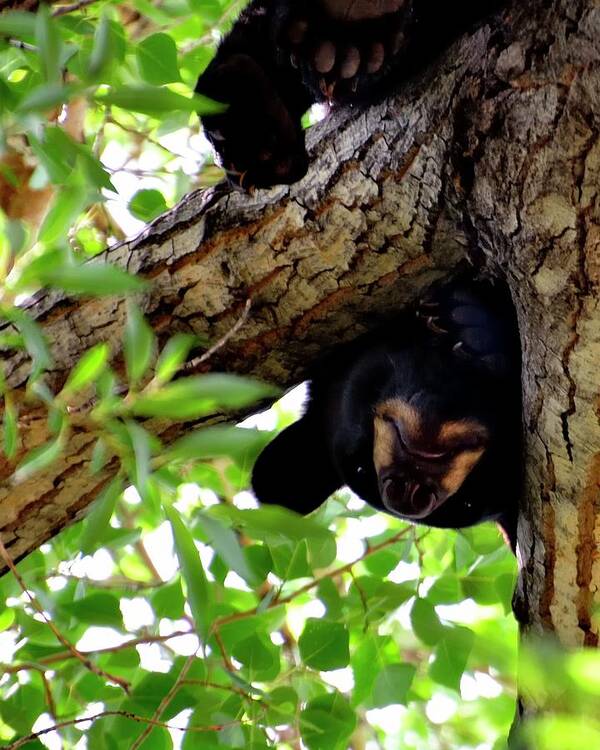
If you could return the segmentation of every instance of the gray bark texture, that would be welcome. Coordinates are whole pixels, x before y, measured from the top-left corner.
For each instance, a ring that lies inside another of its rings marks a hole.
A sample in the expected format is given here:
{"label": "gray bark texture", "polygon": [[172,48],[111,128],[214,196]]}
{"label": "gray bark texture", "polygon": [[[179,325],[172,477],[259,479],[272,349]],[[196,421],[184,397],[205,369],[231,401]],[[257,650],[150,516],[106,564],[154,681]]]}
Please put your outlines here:
{"label": "gray bark texture", "polygon": [[[107,251],[105,258],[153,281],[141,303],[160,339],[179,331],[194,331],[215,341],[233,327],[249,299],[252,310],[242,327],[209,363],[210,368],[251,374],[286,387],[302,380],[308,364],[323,350],[358,335],[401,308],[433,280],[447,276],[467,258],[487,274],[508,280],[519,316],[522,337],[526,479],[519,533],[519,552],[522,574],[516,601],[518,615],[528,631],[554,630],[564,644],[598,645],[599,621],[592,616],[600,601],[600,309],[600,207],[597,196],[600,172],[600,6],[593,0],[558,0],[515,5],[455,45],[429,71],[380,105],[337,112],[309,133],[313,167],[301,183],[245,196],[223,188],[190,195],[181,205],[152,224],[140,238]],[[73,520],[79,519],[115,470],[115,463],[93,476],[87,470],[94,438],[83,417],[59,463],[18,486],[10,483],[15,463],[0,462],[0,532],[13,559],[20,559]],[[55,362],[47,381],[51,388],[59,387],[82,351],[102,340],[110,342],[117,370],[122,369],[121,339],[126,307],[121,299],[77,300],[47,294],[36,299],[33,309],[51,344]],[[5,368],[19,403],[23,453],[48,439],[45,410],[26,397],[25,384],[30,365],[24,354],[5,356]],[[193,426],[156,421],[149,427],[167,443]]]}

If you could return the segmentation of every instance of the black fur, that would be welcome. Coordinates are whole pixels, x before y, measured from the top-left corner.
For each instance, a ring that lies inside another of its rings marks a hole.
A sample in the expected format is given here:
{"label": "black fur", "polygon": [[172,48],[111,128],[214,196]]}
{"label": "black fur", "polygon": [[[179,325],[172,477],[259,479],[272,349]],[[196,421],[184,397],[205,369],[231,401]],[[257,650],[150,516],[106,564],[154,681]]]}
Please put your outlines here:
{"label": "black fur", "polygon": [[[197,83],[197,92],[230,105],[226,113],[202,118],[205,130],[232,182],[245,188],[295,182],[305,174],[308,165],[300,119],[313,102],[328,100],[332,103],[369,103],[428,63],[454,38],[501,5],[503,0],[387,0],[400,7],[397,11],[366,19],[338,18],[331,15],[331,5],[343,10],[345,0],[253,0],[243,12],[231,32],[220,45],[215,57]],[[316,59],[320,55],[331,62],[331,70],[319,72]],[[348,60],[359,60],[357,71],[348,70]],[[347,0],[348,10],[357,5]]]}
{"label": "black fur", "polygon": [[[391,511],[383,503],[373,460],[374,411],[378,404],[399,397],[413,404],[433,425],[468,418],[486,427],[490,437],[485,453],[459,489],[419,523],[446,528],[462,528],[487,520],[498,520],[514,544],[521,461],[520,359],[517,326],[508,293],[487,283],[446,287],[415,309],[410,309],[380,330],[336,351],[316,368],[311,380],[309,401],[303,418],[280,434],[259,456],[253,472],[252,486],[260,502],[282,504],[305,514],[317,508],[332,492],[345,484],[376,509]],[[392,509],[393,514],[404,517],[398,509]]]}

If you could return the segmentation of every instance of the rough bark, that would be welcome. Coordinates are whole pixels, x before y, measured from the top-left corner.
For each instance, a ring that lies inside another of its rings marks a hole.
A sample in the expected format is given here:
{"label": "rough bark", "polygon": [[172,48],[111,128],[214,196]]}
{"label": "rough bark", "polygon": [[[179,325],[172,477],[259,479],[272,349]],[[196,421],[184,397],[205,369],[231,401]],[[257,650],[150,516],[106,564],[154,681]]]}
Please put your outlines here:
{"label": "rough bark", "polygon": [[[141,238],[108,251],[105,258],[153,280],[142,305],[160,338],[185,329],[218,339],[234,324],[248,298],[253,302],[248,321],[209,366],[256,375],[286,387],[302,379],[307,364],[325,348],[360,333],[400,308],[433,279],[448,274],[466,257],[490,274],[507,278],[519,316],[523,346],[524,419],[526,439],[526,480],[519,536],[522,571],[516,608],[527,630],[554,630],[565,644],[598,645],[598,622],[592,619],[600,582],[600,389],[597,369],[600,362],[600,220],[597,191],[600,168],[600,7],[592,0],[558,0],[515,7],[454,46],[421,80],[402,87],[401,93],[370,109],[339,112],[311,133],[313,167],[302,183],[246,197],[223,189],[189,196],[181,205],[149,227]],[[93,477],[87,471],[93,437],[82,420],[59,464],[19,486],[10,485],[14,464],[0,463],[0,532],[14,559],[19,559],[82,514],[111,475],[112,465]],[[51,343],[55,361],[47,382],[56,389],[80,353],[101,339],[111,343],[118,368],[124,309],[122,299],[75,300],[48,293],[35,301],[35,312]],[[21,404],[22,453],[48,438],[44,411],[24,397],[29,364],[25,355],[6,355],[4,368]],[[159,421],[151,426],[166,442],[191,427]]]}

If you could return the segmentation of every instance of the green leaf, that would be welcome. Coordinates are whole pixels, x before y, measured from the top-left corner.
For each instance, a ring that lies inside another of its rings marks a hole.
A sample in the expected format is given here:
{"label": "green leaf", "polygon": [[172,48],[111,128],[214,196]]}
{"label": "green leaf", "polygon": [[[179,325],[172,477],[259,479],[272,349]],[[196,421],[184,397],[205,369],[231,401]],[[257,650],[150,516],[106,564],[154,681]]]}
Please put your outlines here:
{"label": "green leaf", "polygon": [[17,484],[25,481],[37,472],[42,470],[56,461],[60,456],[64,447],[64,434],[60,432],[54,438],[44,444],[33,449],[28,453],[18,467],[14,474],[14,480]]}
{"label": "green leaf", "polygon": [[269,548],[273,563],[273,572],[285,582],[299,578],[310,577],[312,573],[308,558],[308,547],[306,539],[295,543],[287,542],[280,544],[276,544],[270,543]]}
{"label": "green leaf", "polygon": [[461,678],[474,642],[474,635],[472,631],[463,627],[457,627],[451,629],[447,629],[445,635],[439,642],[434,653],[434,658],[429,669],[429,675],[436,682],[459,692]]}
{"label": "green leaf", "polygon": [[342,598],[336,582],[331,578],[323,578],[319,583],[317,587],[317,595],[321,602],[325,605],[328,619],[336,620],[342,617],[343,603]]}
{"label": "green leaf", "polygon": [[70,373],[63,389],[63,392],[70,393],[76,392],[96,380],[103,371],[107,362],[110,351],[110,349],[107,343],[101,342],[85,352]]}
{"label": "green leaf", "polygon": [[73,141],[58,127],[47,126],[43,131],[43,136],[39,138],[33,132],[29,134],[28,138],[34,153],[47,173],[50,180],[55,183],[61,185],[67,183],[72,179],[77,156],[76,150],[73,145]]}
{"label": "green leaf", "polygon": [[213,508],[210,514],[222,518],[227,518],[235,526],[254,538],[262,540],[270,544],[277,544],[287,540],[298,542],[306,541],[308,548],[311,565],[315,568],[323,568],[331,564],[335,558],[336,552],[335,538],[329,529],[318,524],[311,517],[304,517],[299,514],[282,507],[274,506],[263,506],[259,509],[245,510],[240,510],[232,506],[220,505]]}
{"label": "green leaf", "polygon": [[114,478],[102,492],[100,496],[94,503],[91,510],[83,524],[82,532],[80,540],[81,551],[85,554],[91,554],[98,547],[110,523],[117,501],[123,490],[122,480],[119,478]]}
{"label": "green leaf", "polygon": [[354,678],[354,689],[352,695],[352,706],[358,706],[371,696],[374,683],[382,667],[382,652],[391,640],[388,636],[382,637],[367,631],[360,640],[352,655],[351,662]]}
{"label": "green leaf", "polygon": [[522,730],[523,736],[520,744],[515,744],[515,747],[530,748],[534,750],[581,750],[581,748],[592,748],[600,746],[600,723],[596,717],[586,717],[585,722],[580,716],[558,715],[538,718],[524,724]]}
{"label": "green leaf", "polygon": [[220,4],[218,0],[188,0],[189,6],[193,12],[208,22],[212,24],[216,23],[220,18],[223,12]]}
{"label": "green leaf", "polygon": [[44,112],[68,101],[74,94],[76,90],[75,87],[58,83],[41,85],[31,90],[19,103],[17,107],[17,112],[21,113],[36,112]]}
{"label": "green leaf", "polygon": [[[131,701],[137,714],[141,709],[143,715],[151,715],[155,712],[164,696],[173,688],[181,670],[181,665],[178,660],[168,673],[149,673],[143,674],[131,693]],[[183,684],[175,693],[162,714],[162,719],[166,721],[185,708],[195,705],[193,694]]]}
{"label": "green leaf", "polygon": [[414,633],[421,641],[427,645],[432,646],[439,642],[445,633],[445,629],[439,619],[433,606],[427,599],[416,598],[411,611],[411,622]]}
{"label": "green leaf", "polygon": [[12,399],[9,394],[5,394],[4,399],[3,432],[3,443],[5,456],[9,459],[15,458],[18,442],[18,430],[17,413]]}
{"label": "green leaf", "polygon": [[220,522],[201,512],[196,517],[198,523],[208,537],[208,542],[229,568],[234,571],[251,585],[257,585],[259,582],[255,574],[248,564],[236,534]]}
{"label": "green leaf", "polygon": [[461,584],[465,597],[471,597],[478,603],[483,605],[494,604],[503,598],[503,604],[506,604],[506,584],[497,586],[498,579],[503,575],[516,576],[516,568],[514,559],[505,547],[500,547],[494,552],[479,560],[470,569],[468,575],[461,580]]}
{"label": "green leaf", "polygon": [[460,530],[459,534],[467,540],[474,551],[480,554],[489,554],[505,546],[504,540],[496,524],[486,523]]}
{"label": "green leaf", "polygon": [[0,704],[0,715],[4,721],[16,731],[22,734],[29,733],[38,716],[45,710],[45,701],[42,687],[36,688],[31,682],[18,687],[15,691],[5,696]]}
{"label": "green leaf", "polygon": [[34,38],[36,31],[36,18],[33,14],[19,11],[3,12],[0,16],[0,34],[4,36],[13,37],[24,39]]}
{"label": "green leaf", "polygon": [[107,14],[103,13],[95,30],[92,51],[89,59],[88,76],[89,80],[98,80],[110,62],[114,51],[113,46],[112,28]]}
{"label": "green leaf", "polygon": [[413,681],[417,669],[413,665],[405,664],[390,664],[385,666],[377,676],[373,689],[372,700],[372,706],[379,708],[395,704],[407,705],[408,693]]}
{"label": "green leaf", "polygon": [[123,621],[119,605],[119,601],[117,597],[105,592],[98,592],[74,601],[60,604],[59,609],[63,612],[73,617],[79,621],[91,625],[115,627],[119,629],[123,629]]}
{"label": "green leaf", "polygon": [[375,622],[384,617],[415,595],[416,582],[409,582],[397,584],[369,576],[360,576],[354,578],[347,595],[346,600],[347,607],[352,610],[352,616],[364,624],[365,617],[369,622]]}
{"label": "green leaf", "polygon": [[111,180],[109,175],[98,158],[92,152],[90,147],[86,144],[76,144],[75,145],[78,157],[78,166],[80,165],[88,183],[98,190],[104,188],[115,193],[117,192]]}
{"label": "green leaf", "polygon": [[459,580],[456,574],[449,573],[449,574],[441,576],[435,580],[433,584],[427,592],[427,598],[433,605],[442,604],[453,604],[463,601],[464,597],[461,590]]}
{"label": "green leaf", "polygon": [[168,340],[163,349],[158,359],[155,370],[155,379],[162,384],[170,381],[186,360],[190,351],[200,339],[193,334],[177,333]]}
{"label": "green leaf", "polygon": [[251,466],[259,454],[272,437],[270,432],[227,425],[218,425],[197,430],[175,442],[168,451],[168,456],[174,460],[207,459],[222,457],[229,457],[245,467]]}
{"label": "green leaf", "polygon": [[402,548],[398,545],[399,554],[389,549],[383,549],[367,557],[364,561],[364,565],[368,572],[382,578],[386,577],[398,564],[401,558]]}
{"label": "green leaf", "polygon": [[125,328],[123,346],[129,383],[134,386],[139,382],[148,369],[151,361],[155,340],[154,333],[142,314],[138,306],[130,302],[127,309],[127,320]]}
{"label": "green leaf", "polygon": [[62,46],[62,41],[59,30],[59,26],[52,18],[49,9],[45,4],[41,4],[38,10],[35,26],[35,32],[36,40],[45,75],[45,79],[48,83],[53,84],[58,83],[60,79],[60,65]]}
{"label": "green leaf", "polygon": [[22,336],[27,350],[32,359],[33,365],[33,370],[32,375],[34,378],[43,371],[51,367],[53,362],[50,352],[46,343],[45,337],[41,327],[26,312],[19,308],[14,307],[9,310],[5,310],[4,314],[9,320],[15,324]]}
{"label": "green leaf", "polygon": [[298,642],[301,658],[306,665],[321,671],[328,671],[346,667],[350,661],[349,648],[349,636],[345,625],[323,619],[308,618]]}
{"label": "green leaf", "polygon": [[500,601],[503,607],[505,614],[509,615],[512,610],[512,602],[517,580],[517,576],[516,571],[500,575],[495,579],[495,587],[499,601]]}
{"label": "green leaf", "polygon": [[214,412],[220,409],[239,409],[275,395],[279,392],[274,388],[256,380],[231,374],[208,373],[207,374],[180,379],[151,394],[140,396],[135,402],[133,408],[135,413],[140,416],[168,416],[172,419],[194,419]]}
{"label": "green leaf", "polygon": [[180,77],[177,61],[177,50],[174,40],[169,35],[162,33],[155,33],[143,40],[136,46],[136,56],[142,77],[148,84],[159,85],[179,81]]}
{"label": "green leaf", "polygon": [[186,584],[187,598],[196,627],[197,633],[202,642],[206,643],[212,620],[210,588],[203,568],[198,550],[195,545],[192,535],[183,523],[179,515],[174,507],[165,506],[165,513],[172,527],[176,553],[179,561],[182,577]]}
{"label": "green leaf", "polygon": [[347,742],[356,725],[356,715],[342,695],[337,692],[319,696],[308,702],[300,717],[300,728],[303,742],[309,750],[344,750],[348,747]]}
{"label": "green leaf", "polygon": [[130,201],[128,207],[133,216],[144,222],[149,222],[158,216],[167,211],[167,205],[163,195],[158,189],[143,189],[136,192]]}
{"label": "green leaf", "polygon": [[133,449],[135,465],[132,478],[137,489],[140,495],[145,499],[148,487],[148,483],[151,471],[150,464],[151,456],[150,437],[146,430],[132,420],[127,420],[126,427]]}
{"label": "green leaf", "polygon": [[244,665],[250,674],[249,680],[271,680],[275,678],[279,672],[280,663],[279,652],[278,648],[270,641],[265,637],[254,634],[234,645],[232,653],[233,657]]}
{"label": "green leaf", "polygon": [[86,191],[78,187],[64,187],[55,197],[51,207],[40,229],[39,240],[48,246],[59,243],[67,236],[68,232],[88,203],[88,198]]}
{"label": "green leaf", "polygon": [[269,693],[267,703],[268,708],[267,715],[267,720],[275,725],[282,724],[289,724],[294,723],[299,700],[296,692],[292,687],[282,686],[276,688]]}
{"label": "green leaf", "polygon": [[142,291],[147,286],[145,281],[129,274],[117,266],[104,263],[88,262],[88,263],[76,266],[66,266],[45,274],[46,285],[61,289],[67,293],[87,295],[98,297],[127,294]]}
{"label": "green leaf", "polygon": [[148,86],[127,86],[113,87],[108,93],[95,96],[98,103],[104,106],[117,106],[126,110],[159,117],[165,113],[171,113],[175,111],[197,112],[201,114],[218,114],[226,110],[227,106],[197,94],[189,98],[176,93],[167,88],[146,85]]}
{"label": "green leaf", "polygon": [[13,624],[16,618],[15,611],[14,609],[8,609],[8,608],[1,612],[0,613],[0,633],[1,633],[9,629]]}
{"label": "green leaf", "polygon": [[178,578],[170,584],[165,584],[153,593],[150,599],[153,608],[158,618],[168,618],[173,620],[180,619],[184,614],[184,605],[185,601],[181,585],[181,580]]}

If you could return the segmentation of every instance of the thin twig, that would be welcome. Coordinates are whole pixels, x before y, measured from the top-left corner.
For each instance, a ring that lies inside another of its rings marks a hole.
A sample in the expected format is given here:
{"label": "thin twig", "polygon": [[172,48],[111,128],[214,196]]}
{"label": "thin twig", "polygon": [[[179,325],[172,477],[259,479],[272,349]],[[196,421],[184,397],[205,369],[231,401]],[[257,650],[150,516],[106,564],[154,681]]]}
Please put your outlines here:
{"label": "thin twig", "polygon": [[226,649],[219,630],[217,628],[213,634],[216,642],[220,651],[223,662],[225,667],[228,672],[232,673],[236,671],[230,659]]}
{"label": "thin twig", "polygon": [[8,41],[9,46],[19,49],[34,52],[39,52],[39,48],[29,43],[25,42],[21,40],[11,38]]}
{"label": "thin twig", "polygon": [[184,370],[196,369],[199,365],[208,360],[232,338],[237,333],[247,320],[249,315],[252,304],[252,299],[248,298],[245,303],[242,314],[232,327],[212,346],[205,352],[184,365]]}
{"label": "thin twig", "polygon": [[167,707],[176,693],[179,689],[188,672],[196,659],[195,653],[188,657],[177,678],[171,687],[160,702],[149,724],[137,738],[131,746],[131,750],[138,750],[147,737],[152,731],[155,723],[158,723],[163,712]]}
{"label": "thin twig", "polygon": [[[80,652],[84,656],[118,652],[150,643],[161,643],[171,639],[188,635],[194,635],[193,629],[186,631],[176,631],[167,635],[149,635],[132,639],[117,645],[94,650],[89,652],[85,651]],[[49,668],[55,663],[71,659],[73,655],[71,651],[67,651],[47,656],[39,659],[38,663],[28,662],[24,662],[16,664],[0,664],[0,673],[13,674],[23,671],[30,670],[44,671]]]}
{"label": "thin twig", "polygon": [[53,17],[59,17],[81,9],[93,4],[99,0],[77,0],[79,1],[71,4],[58,7],[52,14]]}
{"label": "thin twig", "polygon": [[184,732],[217,732],[227,727],[240,724],[240,721],[233,721],[221,724],[202,726],[192,726],[184,727],[176,726],[149,718],[143,717],[128,711],[122,710],[106,710],[93,715],[60,722],[19,739],[12,743],[4,746],[4,750],[16,750],[46,734],[53,732],[66,727],[75,725],[86,722],[92,722],[102,718],[117,716],[121,716],[136,722],[152,725],[150,728],[157,727]]}
{"label": "thin twig", "polygon": [[129,683],[125,680],[109,673],[96,666],[82,653],[71,643],[67,640],[59,630],[49,618],[37,600],[32,596],[3,543],[0,538],[0,555],[15,577],[20,587],[34,609],[43,619],[59,642],[69,651],[72,656],[81,662],[83,666],[93,673],[110,681],[118,685],[127,693],[129,692]]}
{"label": "thin twig", "polygon": [[40,677],[42,681],[49,715],[51,716],[55,722],[57,718],[57,713],[56,706],[53,695],[52,695],[50,683],[43,670],[40,670]]}

